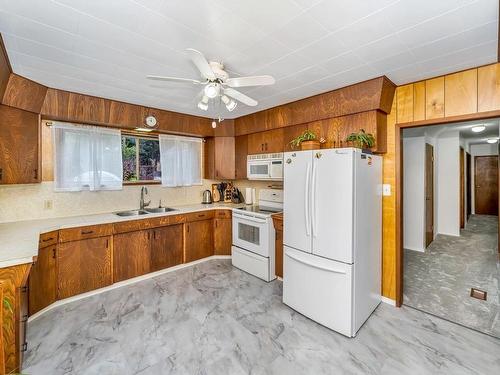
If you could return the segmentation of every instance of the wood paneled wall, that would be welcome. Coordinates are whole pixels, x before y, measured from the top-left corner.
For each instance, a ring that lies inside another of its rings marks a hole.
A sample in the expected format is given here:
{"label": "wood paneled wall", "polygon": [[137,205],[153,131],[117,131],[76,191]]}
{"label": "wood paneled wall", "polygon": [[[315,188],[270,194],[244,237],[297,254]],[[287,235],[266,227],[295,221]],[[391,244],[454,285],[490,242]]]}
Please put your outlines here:
{"label": "wood paneled wall", "polygon": [[311,123],[368,111],[378,111],[385,114],[390,111],[395,90],[395,85],[384,76],[374,79],[297,101],[235,119],[235,135],[243,135],[278,128]]}
{"label": "wood paneled wall", "polygon": [[10,74],[7,86],[3,97],[2,104],[38,114],[40,113],[44,102],[47,91],[47,87],[25,78],[17,75],[18,74]]}
{"label": "wood paneled wall", "polygon": [[12,71],[3,41],[1,34],[0,36],[0,98],[3,98],[8,82],[10,75]]}
{"label": "wood paneled wall", "polygon": [[402,259],[399,254],[401,224],[397,222],[401,208],[400,175],[400,129],[404,127],[440,124],[485,118],[500,117],[500,64],[497,63],[401,86],[397,88],[391,113],[387,117],[387,152],[384,156],[383,167],[383,182],[391,186],[392,195],[383,199],[383,281],[382,290],[385,297],[396,300],[400,297],[400,290],[401,286],[398,282]]}

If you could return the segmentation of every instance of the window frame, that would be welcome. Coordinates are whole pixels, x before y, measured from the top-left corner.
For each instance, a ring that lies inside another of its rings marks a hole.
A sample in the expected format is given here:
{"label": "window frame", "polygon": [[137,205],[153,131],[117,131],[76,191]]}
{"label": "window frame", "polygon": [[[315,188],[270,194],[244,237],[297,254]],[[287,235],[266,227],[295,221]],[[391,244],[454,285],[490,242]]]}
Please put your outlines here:
{"label": "window frame", "polygon": [[[146,134],[133,132],[123,131],[123,129],[121,133],[122,137],[126,137],[138,139],[154,140],[159,143],[159,134],[153,133],[155,134]],[[162,181],[161,180],[145,180],[127,181],[123,180],[123,185],[161,185]],[[136,171],[138,177],[139,175],[139,169],[140,165],[139,160],[139,152],[138,141],[136,144],[137,148],[136,149]],[[123,160],[122,163],[123,165]]]}

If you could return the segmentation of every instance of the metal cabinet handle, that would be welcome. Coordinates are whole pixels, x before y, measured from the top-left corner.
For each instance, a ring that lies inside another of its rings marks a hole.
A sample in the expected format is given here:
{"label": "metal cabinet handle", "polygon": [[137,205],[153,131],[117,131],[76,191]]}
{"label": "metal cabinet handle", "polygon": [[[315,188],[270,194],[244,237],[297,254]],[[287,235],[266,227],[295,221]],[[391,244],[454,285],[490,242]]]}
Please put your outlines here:
{"label": "metal cabinet handle", "polygon": [[44,239],[43,238],[42,242],[46,242],[51,241],[55,238],[51,237],[50,238]]}
{"label": "metal cabinet handle", "polygon": [[36,167],[34,170],[34,179],[37,180],[38,178],[38,170]]}
{"label": "metal cabinet handle", "polygon": [[52,258],[55,259],[56,257],[56,248],[53,248],[52,252],[53,252]]}
{"label": "metal cabinet handle", "polygon": [[83,235],[92,234],[93,233],[92,229],[91,231],[82,231],[81,234]]}

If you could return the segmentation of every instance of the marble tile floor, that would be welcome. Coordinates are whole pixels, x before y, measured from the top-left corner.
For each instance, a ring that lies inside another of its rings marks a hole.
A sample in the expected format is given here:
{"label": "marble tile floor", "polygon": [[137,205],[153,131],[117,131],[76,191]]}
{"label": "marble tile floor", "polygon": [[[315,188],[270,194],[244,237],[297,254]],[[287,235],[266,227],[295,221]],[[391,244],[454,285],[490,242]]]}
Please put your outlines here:
{"label": "marble tile floor", "polygon": [[382,303],[354,339],[347,338],[315,323],[281,303],[282,283],[278,281],[266,283],[231,266],[230,259],[209,261],[58,307],[30,322],[28,334],[29,348],[25,356],[23,374],[197,374],[201,375],[218,374],[314,374],[491,374],[500,373],[500,340],[474,331],[407,307],[399,309]]}
{"label": "marble tile floor", "polygon": [[[498,239],[497,233],[498,223],[498,216],[478,215],[472,215],[460,237],[438,235],[424,253],[405,249],[404,260],[404,304],[491,335],[500,338],[500,266],[497,247]],[[471,287],[487,291],[487,302],[470,297],[470,291]]]}

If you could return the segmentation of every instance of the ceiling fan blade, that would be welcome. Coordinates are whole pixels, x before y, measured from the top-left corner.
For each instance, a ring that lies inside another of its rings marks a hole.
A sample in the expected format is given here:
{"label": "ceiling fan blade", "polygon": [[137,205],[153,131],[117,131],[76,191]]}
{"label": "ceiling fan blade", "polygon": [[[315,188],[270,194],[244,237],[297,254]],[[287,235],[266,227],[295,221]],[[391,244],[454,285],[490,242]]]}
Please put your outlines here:
{"label": "ceiling fan blade", "polygon": [[259,103],[257,101],[238,91],[231,88],[226,88],[225,87],[224,92],[226,95],[231,97],[249,106],[255,106]]}
{"label": "ceiling fan blade", "polygon": [[202,82],[198,80],[185,78],[172,77],[164,76],[148,75],[147,78],[152,80],[165,81],[184,82],[189,82],[195,84],[203,84],[206,82]]}
{"label": "ceiling fan blade", "polygon": [[209,80],[215,80],[216,77],[213,71],[208,62],[202,53],[194,49],[188,48],[186,50],[195,66],[197,67],[203,77]]}
{"label": "ceiling fan blade", "polygon": [[242,77],[230,78],[225,81],[225,85],[226,84],[231,87],[239,87],[256,86],[271,85],[275,83],[275,79],[271,76],[267,75],[257,76]]}

